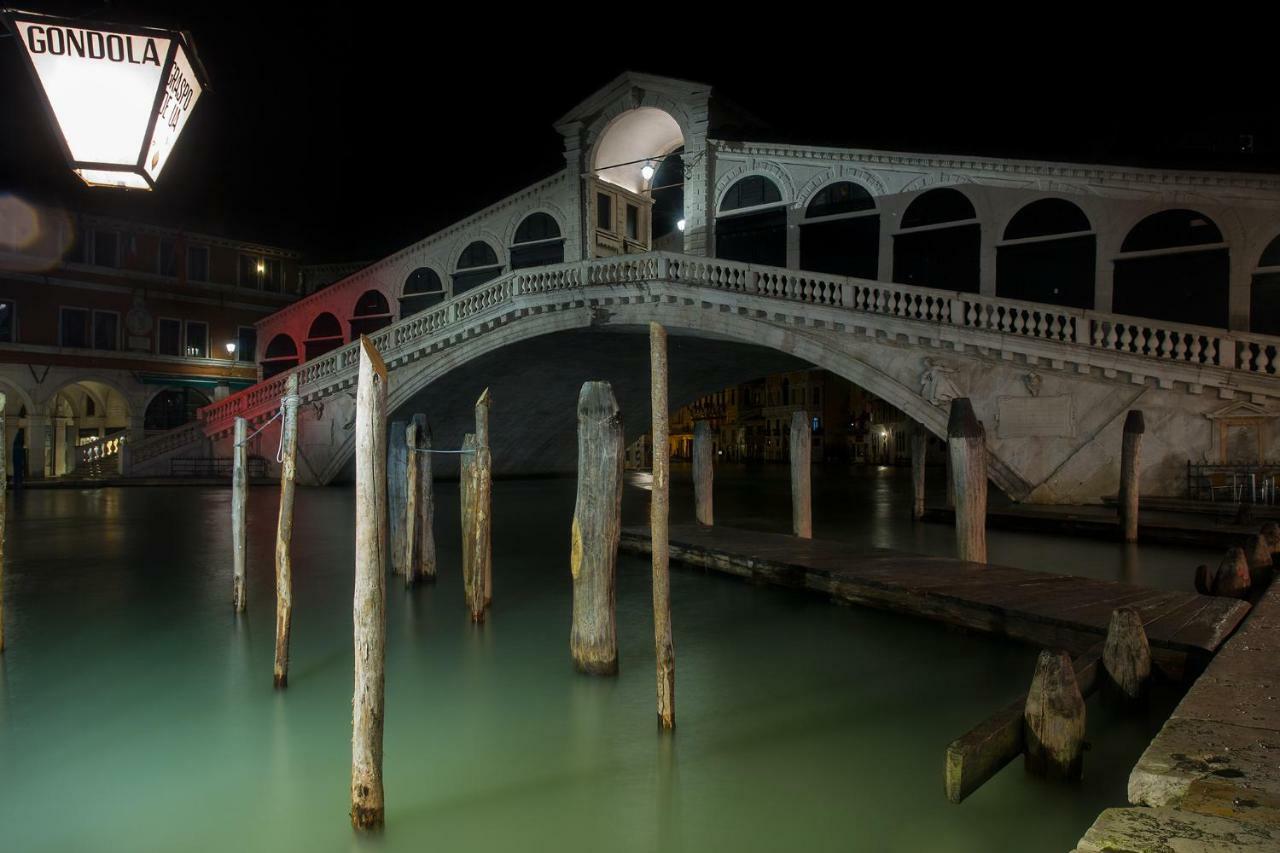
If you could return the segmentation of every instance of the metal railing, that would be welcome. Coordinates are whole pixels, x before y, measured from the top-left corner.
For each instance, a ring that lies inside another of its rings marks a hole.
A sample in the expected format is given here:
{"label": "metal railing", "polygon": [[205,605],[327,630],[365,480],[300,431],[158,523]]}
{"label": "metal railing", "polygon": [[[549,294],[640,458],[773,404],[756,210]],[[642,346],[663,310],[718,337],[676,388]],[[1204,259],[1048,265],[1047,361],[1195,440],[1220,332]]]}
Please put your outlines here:
{"label": "metal railing", "polygon": [[1275,504],[1277,500],[1277,485],[1280,480],[1280,463],[1247,463],[1223,464],[1195,463],[1187,461],[1187,497],[1192,500],[1223,501],[1232,503]]}
{"label": "metal railing", "polygon": [[[230,478],[233,470],[233,458],[226,458],[182,458],[170,460],[170,477]],[[249,457],[247,461],[246,472],[250,478],[264,478],[266,474],[266,460],[261,457]]]}

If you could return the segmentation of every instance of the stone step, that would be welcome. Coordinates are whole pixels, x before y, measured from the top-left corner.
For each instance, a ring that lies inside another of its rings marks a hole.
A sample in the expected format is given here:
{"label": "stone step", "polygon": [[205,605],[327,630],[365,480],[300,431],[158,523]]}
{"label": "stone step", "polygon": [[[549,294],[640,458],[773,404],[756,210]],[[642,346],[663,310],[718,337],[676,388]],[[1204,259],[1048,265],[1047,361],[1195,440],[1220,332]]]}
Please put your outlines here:
{"label": "stone step", "polygon": [[1113,808],[1103,811],[1078,844],[1076,853],[1156,853],[1160,851],[1194,853],[1274,853],[1280,849],[1280,829],[1252,822],[1248,823],[1224,817],[1170,808]]}

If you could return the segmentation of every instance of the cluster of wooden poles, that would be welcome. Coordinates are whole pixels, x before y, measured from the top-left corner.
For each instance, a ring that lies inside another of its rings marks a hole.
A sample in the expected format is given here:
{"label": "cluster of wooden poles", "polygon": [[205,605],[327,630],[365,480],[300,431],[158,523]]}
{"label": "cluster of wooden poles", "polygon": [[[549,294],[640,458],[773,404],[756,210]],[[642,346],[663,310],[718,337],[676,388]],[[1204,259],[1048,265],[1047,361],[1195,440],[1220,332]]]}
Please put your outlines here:
{"label": "cluster of wooden poles", "polygon": [[1206,564],[1199,565],[1196,570],[1194,583],[1197,593],[1244,599],[1268,587],[1274,571],[1274,557],[1280,550],[1280,525],[1273,521],[1262,525],[1259,533],[1248,536],[1244,545],[1228,548],[1215,571]]}

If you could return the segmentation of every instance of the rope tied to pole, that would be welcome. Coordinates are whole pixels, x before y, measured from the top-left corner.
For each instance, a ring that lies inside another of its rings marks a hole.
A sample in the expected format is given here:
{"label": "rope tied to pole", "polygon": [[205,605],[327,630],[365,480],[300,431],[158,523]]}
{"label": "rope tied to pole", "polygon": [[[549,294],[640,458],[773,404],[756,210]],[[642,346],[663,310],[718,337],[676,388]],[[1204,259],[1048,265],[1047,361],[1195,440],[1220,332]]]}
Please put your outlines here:
{"label": "rope tied to pole", "polygon": [[[239,447],[246,444],[262,432],[276,420],[282,418],[288,405],[298,405],[301,400],[300,395],[285,395],[281,399],[279,408],[272,417],[265,422],[256,430],[242,441],[233,446]],[[281,429],[276,458],[278,464],[283,463],[283,438],[284,430]]]}
{"label": "rope tied to pole", "polygon": [[421,453],[452,454],[466,454],[475,453],[475,450],[462,449],[458,450],[440,449],[431,449],[409,448],[410,452]]}

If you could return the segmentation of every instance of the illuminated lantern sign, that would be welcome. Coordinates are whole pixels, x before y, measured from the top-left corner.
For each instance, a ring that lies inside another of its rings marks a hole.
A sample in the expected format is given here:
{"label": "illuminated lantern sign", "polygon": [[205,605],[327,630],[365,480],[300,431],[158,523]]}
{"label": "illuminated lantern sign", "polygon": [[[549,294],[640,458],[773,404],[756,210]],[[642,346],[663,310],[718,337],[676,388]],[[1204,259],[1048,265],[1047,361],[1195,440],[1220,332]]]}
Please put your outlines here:
{"label": "illuminated lantern sign", "polygon": [[0,16],[20,44],[61,140],[64,153],[73,170],[89,185],[150,190],[155,184],[207,83],[189,33],[91,22],[4,9]]}

